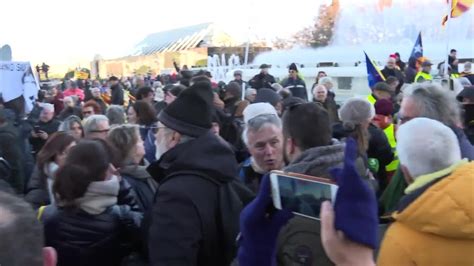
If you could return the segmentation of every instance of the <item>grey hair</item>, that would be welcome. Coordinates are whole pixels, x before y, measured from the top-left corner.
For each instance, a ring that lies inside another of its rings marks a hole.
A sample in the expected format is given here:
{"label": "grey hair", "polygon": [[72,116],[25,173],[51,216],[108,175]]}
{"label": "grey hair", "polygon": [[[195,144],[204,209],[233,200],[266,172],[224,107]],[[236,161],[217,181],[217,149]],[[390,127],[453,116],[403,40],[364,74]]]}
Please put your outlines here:
{"label": "grey hair", "polygon": [[78,117],[74,115],[72,115],[68,117],[59,125],[58,131],[60,131],[68,133],[71,131],[71,127],[73,123],[78,123],[82,129],[81,119]]}
{"label": "grey hair", "polygon": [[[186,135],[180,133],[181,137],[180,136],[180,140],[178,144],[181,144],[186,143],[195,139],[195,137],[193,137]],[[178,131],[168,128],[169,127],[165,127],[159,130],[164,130],[165,133],[163,134],[168,135]]]}
{"label": "grey hair", "polygon": [[92,132],[93,131],[98,130],[98,124],[101,122],[105,121],[109,122],[109,119],[104,115],[92,115],[86,119],[84,124],[83,126],[84,134],[87,134]]}
{"label": "grey hair", "polygon": [[245,97],[249,97],[250,96],[254,93],[257,93],[256,89],[252,88],[248,88],[247,90],[246,88]]}
{"label": "grey hair", "polygon": [[271,114],[267,114],[263,115],[260,115],[253,118],[249,120],[247,124],[246,124],[242,134],[242,139],[247,147],[248,145],[248,132],[250,131],[254,132],[259,130],[261,128],[268,125],[273,125],[280,129],[282,129],[282,124],[281,120],[278,116]]}
{"label": "grey hair", "polygon": [[323,85],[329,83],[334,84],[333,80],[329,77],[325,76],[327,77],[323,77],[320,79],[319,80],[318,84],[322,84]]}
{"label": "grey hair", "polygon": [[407,168],[411,176],[416,179],[420,176],[439,171],[448,167],[461,160],[461,152],[458,140],[455,134],[450,128],[438,121],[426,118],[415,118],[401,125],[397,132],[397,150],[400,163]]}
{"label": "grey hair", "polygon": [[109,123],[112,125],[121,125],[125,123],[125,112],[122,106],[116,105],[110,105],[107,110],[106,115],[109,120]]}
{"label": "grey hair", "polygon": [[404,97],[408,97],[412,99],[419,113],[418,117],[425,117],[439,121],[448,126],[453,126],[459,123],[461,110],[458,102],[456,101],[455,96],[451,91],[445,90],[438,84],[434,83],[416,83],[408,87],[404,92]]}

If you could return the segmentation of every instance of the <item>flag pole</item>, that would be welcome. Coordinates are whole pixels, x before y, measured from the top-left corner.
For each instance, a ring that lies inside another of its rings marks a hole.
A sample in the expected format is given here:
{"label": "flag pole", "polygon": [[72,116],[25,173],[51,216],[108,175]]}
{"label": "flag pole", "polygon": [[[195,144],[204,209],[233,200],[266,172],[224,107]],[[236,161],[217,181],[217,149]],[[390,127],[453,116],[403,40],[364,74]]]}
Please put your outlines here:
{"label": "flag pole", "polygon": [[452,1],[454,0],[449,0],[448,3],[448,9],[446,25],[446,58],[444,66],[444,77],[449,79],[449,74],[448,70],[449,66],[449,51],[450,31],[451,18],[452,6]]}

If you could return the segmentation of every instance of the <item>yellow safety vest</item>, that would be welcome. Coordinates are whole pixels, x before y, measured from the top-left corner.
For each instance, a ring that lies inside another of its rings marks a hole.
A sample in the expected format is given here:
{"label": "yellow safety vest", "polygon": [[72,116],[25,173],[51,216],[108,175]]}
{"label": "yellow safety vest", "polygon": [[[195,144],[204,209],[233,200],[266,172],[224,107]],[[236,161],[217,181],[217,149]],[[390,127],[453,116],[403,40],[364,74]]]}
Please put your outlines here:
{"label": "yellow safety vest", "polygon": [[454,73],[452,74],[451,74],[450,78],[451,76],[451,79],[459,78],[461,76],[458,74]]}
{"label": "yellow safety vest", "polygon": [[377,100],[371,93],[367,98],[367,99],[373,106],[376,102]]}
{"label": "yellow safety vest", "polygon": [[428,73],[426,73],[422,71],[420,71],[415,77],[415,82],[419,82],[418,80],[421,76],[424,80],[422,81],[432,80],[432,76]]}
{"label": "yellow safety vest", "polygon": [[393,122],[391,125],[384,129],[384,132],[388,140],[394,154],[394,158],[392,162],[386,166],[386,171],[389,172],[396,171],[397,167],[398,169],[399,162],[396,149],[396,145],[395,130]]}

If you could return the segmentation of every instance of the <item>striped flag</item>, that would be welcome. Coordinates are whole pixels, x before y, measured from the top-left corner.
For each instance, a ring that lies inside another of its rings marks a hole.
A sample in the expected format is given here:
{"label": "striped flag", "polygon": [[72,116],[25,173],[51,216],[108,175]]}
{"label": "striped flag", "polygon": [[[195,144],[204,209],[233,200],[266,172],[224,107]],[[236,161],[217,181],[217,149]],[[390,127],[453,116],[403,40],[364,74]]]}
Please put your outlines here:
{"label": "striped flag", "polygon": [[[474,0],[452,0],[451,5],[451,15],[450,13],[451,18],[455,18],[461,16],[461,15],[469,10],[473,4]],[[446,15],[445,17],[444,15],[442,22],[442,26],[446,26],[445,25],[448,19],[448,15]]]}

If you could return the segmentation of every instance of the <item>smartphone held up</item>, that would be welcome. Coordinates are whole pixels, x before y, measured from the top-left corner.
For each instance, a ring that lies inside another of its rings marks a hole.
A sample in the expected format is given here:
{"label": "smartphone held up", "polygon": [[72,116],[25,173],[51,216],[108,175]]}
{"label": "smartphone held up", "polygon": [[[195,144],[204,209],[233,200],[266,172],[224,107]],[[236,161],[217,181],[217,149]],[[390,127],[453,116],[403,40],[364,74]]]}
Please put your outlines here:
{"label": "smartphone held up", "polygon": [[271,187],[273,204],[276,209],[286,209],[296,214],[307,218],[319,220],[320,218],[320,209],[323,202],[328,200],[334,203],[338,187],[332,180],[305,175],[290,173],[286,173],[279,171],[272,171],[270,174]]}

